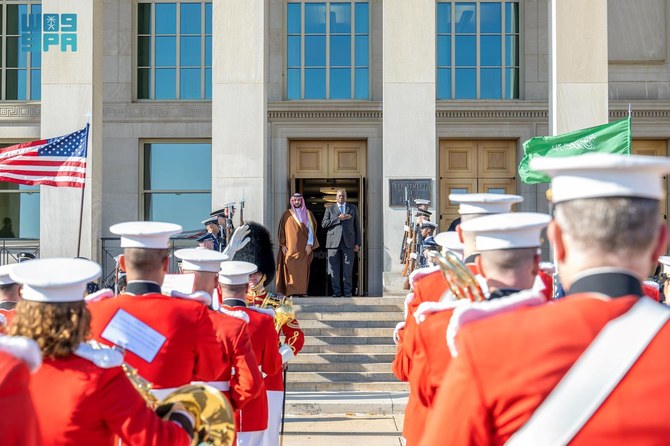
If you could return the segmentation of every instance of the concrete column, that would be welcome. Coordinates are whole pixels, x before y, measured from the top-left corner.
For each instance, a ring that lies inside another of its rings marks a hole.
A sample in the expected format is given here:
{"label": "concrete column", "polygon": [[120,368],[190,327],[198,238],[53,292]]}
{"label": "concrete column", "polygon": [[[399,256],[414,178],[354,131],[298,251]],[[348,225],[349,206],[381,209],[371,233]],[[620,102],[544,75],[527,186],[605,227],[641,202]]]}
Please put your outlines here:
{"label": "concrete column", "polygon": [[231,201],[240,201],[244,195],[246,203],[244,218],[264,223],[267,205],[265,179],[267,104],[267,58],[266,44],[268,8],[265,0],[214,0],[213,5],[213,69],[212,114],[212,195],[213,207]]}
{"label": "concrete column", "polygon": [[[389,207],[389,179],[408,179],[433,178],[433,192],[431,207],[435,207],[437,151],[435,112],[436,92],[435,65],[436,61],[435,48],[436,32],[435,28],[436,8],[434,0],[384,0],[383,6],[383,201],[384,257],[384,272],[400,270],[399,257],[405,213],[404,209],[393,209]],[[390,275],[385,275],[385,288],[389,288]]]}
{"label": "concrete column", "polygon": [[[66,134],[85,126],[87,113],[92,113],[91,132],[88,149],[87,171],[80,255],[100,261],[99,249],[101,230],[102,127],[103,45],[103,2],[87,0],[42,0],[42,14],[77,14],[77,51],[61,51],[60,45],[51,46],[42,52],[42,83],[41,138],[48,138]],[[77,239],[79,224],[81,189],[42,186],[40,201],[40,257],[74,257],[77,253]]]}
{"label": "concrete column", "polygon": [[553,136],[582,128],[608,123],[608,47],[607,24],[607,0],[549,0],[550,79],[549,101],[550,131]]}

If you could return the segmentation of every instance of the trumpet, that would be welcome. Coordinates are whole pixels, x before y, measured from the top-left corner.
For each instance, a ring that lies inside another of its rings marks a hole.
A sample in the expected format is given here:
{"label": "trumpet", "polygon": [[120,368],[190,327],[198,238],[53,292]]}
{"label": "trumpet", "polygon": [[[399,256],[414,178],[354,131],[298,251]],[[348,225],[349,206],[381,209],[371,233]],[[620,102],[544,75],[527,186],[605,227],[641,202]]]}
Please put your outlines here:
{"label": "trumpet", "polygon": [[467,299],[474,302],[483,301],[486,299],[485,295],[481,287],[473,273],[469,270],[467,266],[461,262],[455,254],[449,251],[442,253],[435,251],[431,251],[426,255],[430,256],[433,263],[439,265],[450,290],[456,299]]}

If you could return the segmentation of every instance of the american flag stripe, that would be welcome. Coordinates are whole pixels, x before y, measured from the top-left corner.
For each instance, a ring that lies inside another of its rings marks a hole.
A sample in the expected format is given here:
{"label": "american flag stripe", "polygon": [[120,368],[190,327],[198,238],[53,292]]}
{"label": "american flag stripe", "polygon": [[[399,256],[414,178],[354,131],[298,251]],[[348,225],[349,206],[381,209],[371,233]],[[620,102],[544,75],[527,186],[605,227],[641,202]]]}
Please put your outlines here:
{"label": "american flag stripe", "polygon": [[31,185],[45,185],[59,187],[84,187],[86,174],[86,159],[89,125],[83,129],[60,137],[23,143],[0,149],[0,181]]}

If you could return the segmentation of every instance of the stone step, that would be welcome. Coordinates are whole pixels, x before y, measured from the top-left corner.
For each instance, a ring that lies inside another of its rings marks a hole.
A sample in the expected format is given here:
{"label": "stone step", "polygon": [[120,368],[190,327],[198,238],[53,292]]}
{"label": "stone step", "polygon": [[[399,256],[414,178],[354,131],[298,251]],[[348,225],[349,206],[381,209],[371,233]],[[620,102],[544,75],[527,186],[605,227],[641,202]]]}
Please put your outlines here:
{"label": "stone step", "polygon": [[385,337],[392,338],[394,330],[394,328],[360,328],[353,327],[349,328],[303,328],[304,336],[329,336],[340,337],[347,336],[370,337],[372,338],[377,337]]}
{"label": "stone step", "polygon": [[391,336],[378,336],[374,337],[352,336],[307,336],[305,339],[305,346],[312,345],[360,345],[362,346],[371,344],[382,345],[395,345]]}
{"label": "stone step", "polygon": [[339,305],[318,304],[294,305],[294,308],[299,315],[302,312],[363,312],[367,313],[378,312],[398,312],[402,313],[404,311],[404,307],[402,304],[398,305],[393,304],[377,305],[358,305],[351,303]]}
{"label": "stone step", "polygon": [[301,319],[301,315],[297,314],[300,326],[304,330],[314,328],[395,328],[397,322],[403,319],[403,315],[400,313],[397,320],[360,320],[356,321],[338,320],[325,321],[313,319],[309,319],[305,320]]}
{"label": "stone step", "polygon": [[292,361],[289,367],[289,371],[298,373],[303,372],[321,373],[324,372],[361,372],[366,373],[370,372],[377,373],[385,373],[391,370],[391,363],[363,363],[347,362],[325,363],[295,363]]}
{"label": "stone step", "polygon": [[290,363],[290,367],[293,368],[293,364],[322,364],[345,363],[349,362],[357,364],[368,363],[385,363],[389,364],[395,359],[395,354],[381,354],[359,353],[305,353],[301,351]]}
{"label": "stone step", "polygon": [[293,298],[293,302],[294,306],[322,304],[337,306],[338,305],[347,305],[352,304],[364,306],[377,305],[398,305],[402,306],[404,303],[405,297],[397,297],[361,297],[343,298],[321,297]]}
{"label": "stone step", "polygon": [[336,391],[340,392],[344,391],[381,392],[379,391],[390,392],[406,392],[410,389],[408,383],[402,382],[289,382],[287,384],[287,391],[319,392],[326,391]]}
{"label": "stone step", "polygon": [[292,382],[345,382],[349,383],[368,382],[396,382],[398,381],[389,368],[385,371],[381,372],[289,372],[290,378],[286,378]]}
{"label": "stone step", "polygon": [[[301,354],[306,353],[353,353],[382,354],[396,354],[396,346],[392,343],[390,344],[311,344],[306,344],[301,351]],[[307,337],[306,342],[310,339]]]}
{"label": "stone step", "polygon": [[340,321],[383,320],[388,321],[400,321],[404,319],[402,312],[299,312],[299,321],[307,320]]}
{"label": "stone step", "polygon": [[408,393],[404,391],[387,391],[365,392],[361,391],[313,392],[304,392],[288,391],[286,395],[286,414],[292,415],[352,414],[363,414],[380,415],[403,414],[408,400]]}

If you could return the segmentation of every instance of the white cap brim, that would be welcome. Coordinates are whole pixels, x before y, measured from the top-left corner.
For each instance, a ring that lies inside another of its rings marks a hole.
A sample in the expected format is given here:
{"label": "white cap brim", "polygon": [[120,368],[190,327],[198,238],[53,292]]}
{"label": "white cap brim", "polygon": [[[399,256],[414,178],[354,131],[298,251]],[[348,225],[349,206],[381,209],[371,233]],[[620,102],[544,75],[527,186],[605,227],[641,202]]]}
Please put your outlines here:
{"label": "white cap brim", "polygon": [[225,254],[213,250],[193,248],[183,249],[175,251],[174,256],[182,260],[182,271],[198,271],[219,273],[221,264],[227,257]]}
{"label": "white cap brim", "polygon": [[221,268],[218,279],[221,284],[230,285],[242,285],[249,282],[249,276],[258,270],[257,266],[249,262],[237,261],[225,261],[220,264]]}
{"label": "white cap brim", "polygon": [[169,240],[171,236],[182,232],[182,227],[176,224],[160,222],[148,222],[126,222],[114,225],[110,227],[110,232],[120,236],[122,249],[123,248],[165,249],[169,247]]}
{"label": "white cap brim", "polygon": [[58,302],[72,302],[83,301],[87,284],[100,276],[102,268],[97,264],[88,260],[64,258],[51,258],[49,259],[40,259],[18,264],[10,273],[13,280],[23,285],[22,292],[22,298],[29,301],[53,303]]}
{"label": "white cap brim", "polygon": [[478,193],[474,194],[449,194],[449,201],[459,204],[459,215],[484,214],[497,214],[510,212],[512,205],[523,201],[522,197],[517,195],[507,194]]}
{"label": "white cap brim", "polygon": [[528,212],[509,213],[480,217],[461,224],[461,230],[465,232],[472,232],[475,236],[475,249],[481,252],[486,251],[537,247],[541,246],[541,233],[551,220],[551,216],[544,214]]}
{"label": "white cap brim", "polygon": [[0,267],[0,285],[9,285],[17,283],[10,277],[10,273],[14,268],[17,264],[9,264],[1,266]]}

